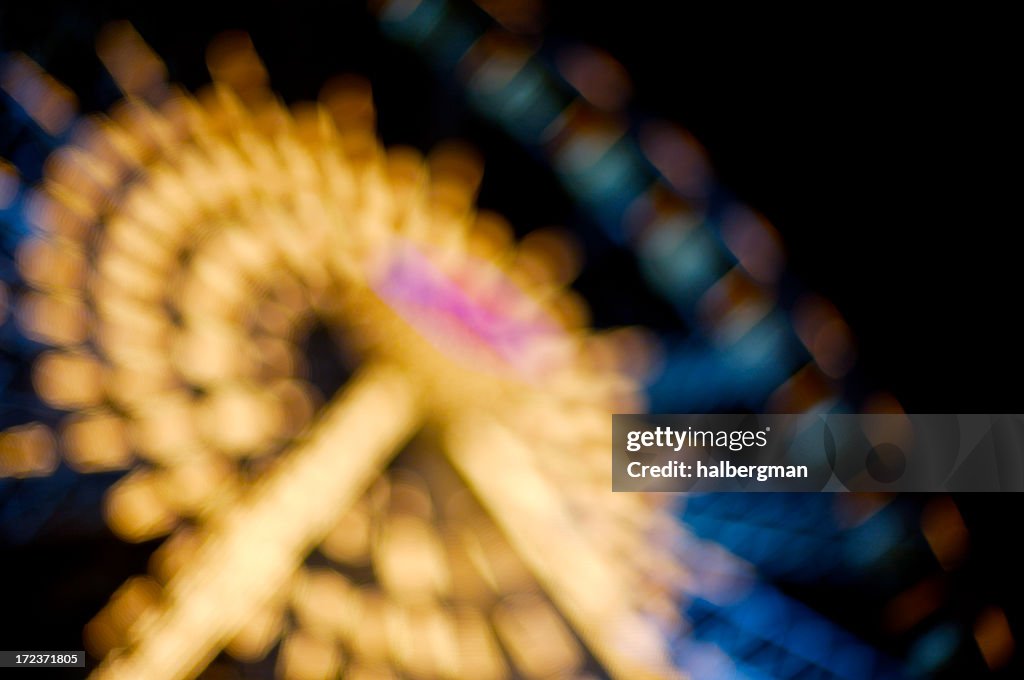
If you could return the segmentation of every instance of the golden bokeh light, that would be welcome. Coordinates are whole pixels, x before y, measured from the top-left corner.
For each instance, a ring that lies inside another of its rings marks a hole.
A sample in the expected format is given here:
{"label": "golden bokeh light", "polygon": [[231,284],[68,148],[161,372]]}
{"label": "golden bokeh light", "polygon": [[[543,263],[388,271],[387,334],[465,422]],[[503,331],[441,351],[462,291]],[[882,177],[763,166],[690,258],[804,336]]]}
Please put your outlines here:
{"label": "golden bokeh light", "polygon": [[[180,678],[195,676],[223,650],[243,661],[257,661],[274,651],[280,677],[423,678],[581,677],[598,666],[615,678],[675,678],[667,642],[678,626],[672,604],[686,575],[672,557],[675,543],[647,540],[672,524],[666,503],[655,496],[611,493],[609,414],[639,409],[638,382],[655,359],[648,340],[635,331],[595,334],[586,328],[586,305],[566,287],[580,269],[579,253],[556,229],[536,232],[517,243],[504,219],[473,206],[483,169],[478,155],[459,144],[443,145],[425,158],[416,150],[380,148],[369,84],[346,76],[326,84],[317,102],[286,106],[270,89],[268,76],[249,37],[230,33],[206,53],[213,83],[193,96],[166,82],[167,69],[132,27],[120,23],[101,34],[98,54],[126,97],[108,113],[75,124],[70,143],[53,155],[28,207],[38,232],[18,250],[18,266],[30,290],[11,303],[27,336],[51,346],[34,364],[34,389],[49,406],[66,412],[57,436],[37,423],[0,434],[0,473],[12,475],[46,474],[63,458],[79,471],[130,469],[109,491],[104,507],[110,528],[129,542],[167,537],[151,558],[150,574],[126,582],[84,632],[99,678]],[[73,99],[26,58],[17,57],[2,74],[2,85],[43,127],[67,128]],[[334,394],[320,394],[305,346],[315,329],[325,330],[350,376]]]}

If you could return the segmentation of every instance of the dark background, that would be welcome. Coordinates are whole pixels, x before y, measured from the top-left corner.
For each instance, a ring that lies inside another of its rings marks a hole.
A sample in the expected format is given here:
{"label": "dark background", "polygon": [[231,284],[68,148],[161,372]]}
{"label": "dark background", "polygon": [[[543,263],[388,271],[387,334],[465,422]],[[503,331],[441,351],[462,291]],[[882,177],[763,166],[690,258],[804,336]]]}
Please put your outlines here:
{"label": "dark background", "polygon": [[[1024,408],[1017,286],[1019,220],[1010,197],[1019,176],[1011,147],[1020,135],[1013,128],[1010,23],[1008,16],[880,11],[744,12],[635,0],[627,6],[573,1],[546,4],[546,33],[605,48],[625,65],[635,85],[634,109],[682,123],[703,143],[721,180],[743,200],[767,216],[784,237],[791,271],[835,303],[853,327],[861,358],[857,369],[869,388],[890,389],[910,412],[1019,412]],[[248,29],[270,68],[274,88],[290,100],[314,97],[326,77],[341,72],[363,73],[374,81],[385,141],[425,147],[451,136],[471,137],[490,160],[482,202],[503,206],[521,226],[570,220],[567,201],[525,153],[467,112],[457,97],[413,55],[382,40],[361,2],[169,3],[100,2],[87,4],[48,0],[30,3],[0,3],[0,32],[8,46],[26,50],[76,89],[85,109],[106,107],[114,93],[91,49],[96,30],[111,18],[128,18],[168,62],[173,78],[195,87],[207,79],[202,53],[210,38],[224,28]],[[528,191],[532,199],[525,215],[520,198]],[[407,116],[409,105],[421,115]]]}
{"label": "dark background", "polygon": [[[722,182],[772,221],[784,238],[791,272],[835,303],[853,328],[860,357],[855,374],[866,389],[890,389],[911,412],[1023,412],[1017,215],[1010,193],[1018,174],[1011,146],[1011,69],[1008,16],[896,13],[889,10],[807,10],[790,14],[673,7],[673,3],[634,0],[628,3],[554,2],[547,7],[547,32],[605,48],[625,65],[634,82],[636,109],[684,124],[705,146]],[[207,80],[202,54],[211,37],[228,27],[248,30],[269,67],[274,88],[290,100],[314,98],[325,78],[340,72],[361,72],[374,82],[384,140],[426,148],[450,136],[465,137],[482,150],[489,163],[480,203],[501,210],[522,228],[573,221],[572,206],[546,167],[463,107],[458,94],[428,71],[416,56],[383,40],[361,3],[281,2],[212,7],[209,3],[17,2],[0,1],[0,46],[25,50],[78,93],[84,110],[105,109],[115,95],[91,49],[97,29],[111,19],[128,18],[168,63],[172,78],[194,88]],[[151,546],[125,546],[100,532],[80,542],[20,548],[17,563],[5,559],[5,583],[60,583],[42,597],[34,587],[15,590],[11,611],[38,611],[10,634],[27,643],[43,629],[71,641],[121,580],[140,571]],[[956,497],[972,533],[972,555],[964,573],[977,600],[1005,606],[1021,640],[1019,558],[1008,556],[1023,505],[1016,495]],[[592,299],[598,321],[623,322],[620,314]],[[655,320],[662,310],[652,299],[638,313],[640,321]],[[77,612],[79,621],[49,619],[57,611]]]}
{"label": "dark background", "polygon": [[1022,373],[1017,234],[1020,222],[1010,197],[1021,173],[1011,169],[1011,43],[1004,31],[1007,17],[960,13],[871,11],[749,12],[669,8],[674,3],[629,2],[630,12],[600,3],[551,3],[556,26],[607,49],[625,64],[634,80],[640,106],[682,123],[705,145],[722,181],[773,222],[783,235],[793,270],[812,288],[834,301],[853,327],[860,350],[860,368],[875,386],[892,390],[909,412],[1019,412],[1024,403],[1020,386]]}

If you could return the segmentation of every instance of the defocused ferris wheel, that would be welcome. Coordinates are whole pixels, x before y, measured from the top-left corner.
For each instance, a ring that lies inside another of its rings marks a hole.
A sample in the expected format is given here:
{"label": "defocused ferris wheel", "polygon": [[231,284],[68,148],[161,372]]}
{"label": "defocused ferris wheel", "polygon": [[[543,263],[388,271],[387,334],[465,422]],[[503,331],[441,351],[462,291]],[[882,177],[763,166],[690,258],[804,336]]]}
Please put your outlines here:
{"label": "defocused ferris wheel", "polygon": [[[850,333],[831,305],[811,295],[788,307],[773,292],[783,272],[779,236],[743,205],[711,199],[715,184],[694,140],[674,126],[659,123],[634,136],[607,84],[625,76],[607,54],[581,48],[560,64],[538,53],[467,5],[385,2],[375,11],[383,33],[447,73],[481,119],[491,121],[536,159],[618,247],[633,252],[648,293],[666,298],[687,338],[624,331],[595,334],[586,330],[586,305],[567,289],[579,266],[578,250],[561,234],[542,230],[518,241],[502,218],[472,206],[482,170],[472,151],[448,145],[423,158],[412,149],[380,150],[369,91],[362,80],[340,80],[323,89],[317,107],[281,104],[251,43],[239,33],[220,39],[207,54],[214,85],[192,97],[132,26],[118,23],[98,35],[98,55],[111,80],[128,98],[103,117],[82,116],[45,59],[4,46],[5,132],[0,190],[9,263],[4,271],[6,430],[1,448],[4,476],[46,474],[80,484],[78,472],[131,468],[131,473],[99,473],[111,529],[132,542],[170,535],[153,554],[148,574],[128,579],[84,630],[91,654],[109,659],[99,672],[152,678],[156,668],[271,668],[296,677],[397,673],[414,677],[670,676],[672,665],[698,676],[774,677],[781,673],[853,678],[929,675],[976,642],[989,663],[1005,662],[1005,617],[997,610],[982,611],[973,630],[958,630],[925,605],[892,624],[918,636],[903,663],[862,643],[758,578],[852,580],[862,571],[911,569],[891,556],[916,540],[918,552],[954,566],[964,550],[955,506],[937,501],[922,512],[897,500],[700,497],[674,509],[642,496],[606,493],[606,414],[649,400],[660,410],[709,410],[722,405],[799,410],[836,404],[849,363]],[[336,379],[323,385],[311,365],[334,352]],[[33,491],[29,480],[4,486],[10,498]],[[804,525],[781,518],[817,517]]]}

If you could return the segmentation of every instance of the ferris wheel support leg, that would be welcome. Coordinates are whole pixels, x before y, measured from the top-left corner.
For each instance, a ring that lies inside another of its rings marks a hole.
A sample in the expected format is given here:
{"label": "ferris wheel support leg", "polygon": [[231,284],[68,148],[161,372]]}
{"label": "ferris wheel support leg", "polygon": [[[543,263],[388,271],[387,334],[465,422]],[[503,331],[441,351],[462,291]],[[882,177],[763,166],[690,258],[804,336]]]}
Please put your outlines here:
{"label": "ferris wheel support leg", "polygon": [[91,675],[97,679],[130,679],[173,680],[188,677],[209,662],[262,605],[273,597],[340,517],[382,472],[419,423],[419,400],[411,383],[397,370],[386,366],[370,366],[363,370],[324,407],[314,428],[282,456],[278,464],[256,483],[240,503],[210,523],[198,554],[169,582],[159,607],[140,618],[130,633],[131,644],[119,653],[111,654]]}
{"label": "ferris wheel support leg", "polygon": [[674,680],[681,677],[671,666],[669,653],[660,633],[653,625],[635,612],[614,567],[583,532],[564,503],[559,489],[534,466],[529,445],[514,433],[481,415],[474,419],[465,419],[449,428],[446,449],[454,465],[545,590],[593,654],[611,676],[620,680]]}

